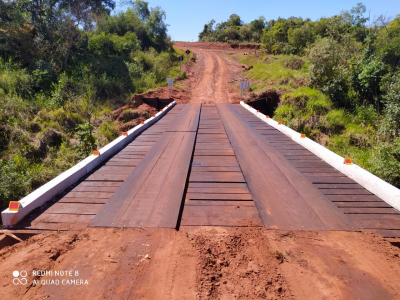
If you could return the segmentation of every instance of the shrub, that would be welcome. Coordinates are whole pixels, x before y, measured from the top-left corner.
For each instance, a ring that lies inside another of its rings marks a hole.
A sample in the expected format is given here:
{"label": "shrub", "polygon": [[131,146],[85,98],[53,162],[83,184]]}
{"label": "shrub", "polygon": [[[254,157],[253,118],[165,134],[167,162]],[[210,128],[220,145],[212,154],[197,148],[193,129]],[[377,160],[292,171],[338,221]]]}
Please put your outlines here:
{"label": "shrub", "polygon": [[29,161],[25,158],[19,154],[18,154],[7,160],[0,162],[0,169],[2,170],[0,173],[0,206],[4,209],[9,201],[16,201],[31,191],[31,186],[32,178],[29,172]]}
{"label": "shrub", "polygon": [[79,124],[76,129],[77,130],[76,134],[79,141],[78,149],[80,157],[82,158],[86,157],[91,154],[94,149],[95,149],[95,145],[96,139],[93,137],[92,132],[94,128],[94,126],[88,123],[83,123],[85,124]]}
{"label": "shrub", "polygon": [[400,174],[400,165],[398,161],[394,158],[389,147],[385,144],[379,145],[377,151],[375,151],[372,158],[371,165],[371,172],[377,176],[390,183],[396,186],[399,186]]}
{"label": "shrub", "polygon": [[347,113],[342,109],[331,110],[325,117],[327,122],[326,130],[331,134],[338,134],[342,132],[345,128],[346,122],[347,124],[348,118]]}
{"label": "shrub", "polygon": [[305,60],[295,58],[291,58],[288,60],[283,61],[283,65],[288,68],[293,70],[297,70],[301,69],[305,62],[303,61]]}
{"label": "shrub", "polygon": [[379,115],[375,109],[373,105],[369,105],[365,106],[357,106],[355,110],[355,112],[357,119],[361,122],[362,126],[368,126],[370,125],[375,126],[379,118]]}
{"label": "shrub", "polygon": [[399,74],[395,74],[388,78],[390,78],[389,80],[385,80],[382,84],[382,88],[386,93],[383,100],[385,107],[385,115],[388,125],[385,131],[392,135],[396,135],[400,127],[400,81]]}
{"label": "shrub", "polygon": [[104,122],[99,126],[98,131],[98,135],[105,138],[105,144],[109,143],[119,136],[116,128],[116,125],[112,122]]}
{"label": "shrub", "polygon": [[288,104],[279,106],[275,111],[274,116],[277,120],[281,120],[282,122],[286,122],[294,117],[295,113],[295,109],[292,105]]}
{"label": "shrub", "polygon": [[326,113],[330,110],[331,106],[330,100],[323,94],[318,90],[307,87],[299,87],[298,89],[290,93],[285,94],[282,98],[282,103],[291,103],[300,110],[305,109],[307,113],[313,114],[317,114],[321,115]]}
{"label": "shrub", "polygon": [[186,78],[186,71],[183,71],[181,75],[180,74],[180,79],[183,80]]}
{"label": "shrub", "polygon": [[4,92],[6,94],[14,92],[21,96],[27,96],[31,94],[32,90],[32,78],[26,69],[21,68],[20,64],[12,62],[11,58],[7,61],[3,60],[0,56],[0,87]]}
{"label": "shrub", "polygon": [[127,109],[122,112],[120,117],[123,122],[128,122],[139,117],[140,115],[139,111],[130,109]]}

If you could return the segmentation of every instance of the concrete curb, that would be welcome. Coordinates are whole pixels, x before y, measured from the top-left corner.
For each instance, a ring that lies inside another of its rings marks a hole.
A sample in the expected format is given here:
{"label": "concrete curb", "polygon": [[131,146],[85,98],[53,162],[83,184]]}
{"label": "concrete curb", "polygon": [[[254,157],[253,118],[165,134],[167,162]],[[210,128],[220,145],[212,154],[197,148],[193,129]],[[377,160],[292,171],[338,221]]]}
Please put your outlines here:
{"label": "concrete curb", "polygon": [[119,137],[99,150],[100,154],[99,156],[95,156],[91,155],[34,191],[20,200],[20,207],[18,212],[10,211],[7,209],[1,212],[2,221],[4,226],[11,226],[15,225],[20,221],[34,209],[41,206],[58,194],[62,192],[70,186],[80,180],[81,178],[89,173],[107,159],[125,146],[146,129],[165,115],[170,109],[176,105],[175,100],[169,104],[161,111],[154,116],[144,121],[144,124],[140,124],[128,131],[128,135]]}
{"label": "concrete curb", "polygon": [[323,160],[330,165],[356,182],[372,193],[377,196],[396,209],[400,211],[400,189],[397,188],[362,168],[354,164],[350,165],[344,165],[344,158],[340,156],[308,138],[300,138],[300,134],[284,125],[278,125],[278,122],[266,117],[266,116],[242,101],[239,103],[249,111],[268,124],[286,135],[299,144]]}

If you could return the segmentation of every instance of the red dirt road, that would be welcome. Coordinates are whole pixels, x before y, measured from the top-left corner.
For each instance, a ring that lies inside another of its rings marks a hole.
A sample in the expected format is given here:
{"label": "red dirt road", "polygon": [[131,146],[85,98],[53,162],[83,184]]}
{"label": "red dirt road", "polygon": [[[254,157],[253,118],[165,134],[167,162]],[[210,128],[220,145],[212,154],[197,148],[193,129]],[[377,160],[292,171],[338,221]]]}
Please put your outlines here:
{"label": "red dirt road", "polygon": [[[0,251],[0,299],[310,299],[400,299],[400,249],[389,242],[400,244],[400,240],[388,240],[367,232],[320,232],[267,230],[261,227],[211,227],[181,226],[179,231],[168,229],[152,229],[88,228],[80,232],[50,232],[41,234]],[[228,60],[226,52],[234,50],[209,49],[211,45],[188,43],[177,43],[176,47],[189,48],[196,53],[198,62],[189,71],[189,78],[184,82],[189,88],[187,97],[194,102],[200,103],[237,102],[237,91],[229,87],[231,81],[240,76],[241,65]],[[27,285],[14,284],[13,271],[27,271]],[[32,271],[51,271],[43,276],[34,276]],[[72,271],[65,276],[57,275],[55,271]]]}
{"label": "red dirt road", "polygon": [[[70,233],[49,233],[37,236],[0,252],[2,273],[0,295],[1,299],[400,299],[400,250],[378,236],[356,232],[287,232],[266,230],[261,228],[185,227],[179,231],[162,229],[149,230],[137,229],[106,229],[90,228],[78,234]],[[24,286],[12,284],[12,272],[16,270],[28,270],[28,284]],[[53,276],[33,277],[32,270],[53,271]],[[54,271],[72,271],[73,277],[54,276]],[[87,284],[79,285],[71,284],[71,279],[87,280]],[[31,285],[34,279],[38,280],[38,286]]]}
{"label": "red dirt road", "polygon": [[174,46],[181,49],[191,49],[196,54],[197,60],[197,64],[189,69],[187,82],[191,93],[190,98],[190,102],[195,103],[211,104],[218,103],[239,103],[240,100],[238,94],[239,88],[238,80],[236,88],[229,87],[240,77],[240,73],[242,69],[242,65],[228,58],[227,54],[230,52],[245,51],[241,50],[228,49],[228,51],[217,49],[210,49],[205,45],[208,43],[193,43],[175,42]]}

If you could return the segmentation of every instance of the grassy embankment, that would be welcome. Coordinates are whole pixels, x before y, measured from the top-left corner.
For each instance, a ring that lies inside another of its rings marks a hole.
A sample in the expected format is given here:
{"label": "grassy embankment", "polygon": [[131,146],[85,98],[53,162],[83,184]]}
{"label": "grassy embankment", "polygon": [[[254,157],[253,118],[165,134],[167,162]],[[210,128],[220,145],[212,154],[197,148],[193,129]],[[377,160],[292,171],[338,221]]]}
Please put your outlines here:
{"label": "grassy embankment", "polygon": [[[80,150],[76,127],[80,124],[86,124],[88,117],[94,126],[93,133],[98,149],[102,147],[118,136],[118,127],[111,111],[127,103],[131,96],[130,92],[113,97],[98,97],[99,93],[95,94],[88,91],[82,95],[74,95],[70,88],[79,86],[79,80],[75,80],[73,76],[61,75],[58,85],[51,92],[45,91],[34,93],[31,87],[35,78],[30,72],[11,60],[0,60],[0,184],[0,211],[8,206],[9,201],[18,200],[74,165],[86,156]],[[161,86],[167,86],[165,78],[169,77],[176,78],[179,74],[179,65],[178,56],[183,54],[186,64],[186,55],[183,50],[176,49],[172,52],[139,51],[134,58],[148,70],[132,80],[137,92],[146,92]],[[97,91],[103,87],[105,95],[110,87],[106,85],[109,78],[91,78],[92,87],[97,84]],[[128,122],[137,117],[148,118],[149,114],[145,112],[136,112],[131,108],[122,122]],[[56,104],[60,97],[68,98],[63,105]],[[74,89],[82,92],[85,87]],[[183,87],[178,80],[176,85]]]}
{"label": "grassy embankment", "polygon": [[[254,57],[254,53],[249,55],[240,55],[236,57],[241,63],[253,66],[251,70],[245,71],[245,75],[253,84],[251,90],[257,94],[267,89],[275,90],[280,96],[280,102],[273,117],[276,121],[281,121],[290,128],[302,133],[336,153],[344,157],[351,157],[354,163],[394,185],[400,187],[398,180],[399,174],[398,162],[389,154],[387,149],[393,149],[393,141],[386,141],[379,136],[379,125],[381,117],[372,106],[362,106],[352,109],[339,108],[335,107],[329,97],[316,89],[308,87],[309,78],[308,63],[303,57],[282,55],[275,56],[263,54],[259,57]],[[299,69],[295,70],[300,59],[305,62]]]}

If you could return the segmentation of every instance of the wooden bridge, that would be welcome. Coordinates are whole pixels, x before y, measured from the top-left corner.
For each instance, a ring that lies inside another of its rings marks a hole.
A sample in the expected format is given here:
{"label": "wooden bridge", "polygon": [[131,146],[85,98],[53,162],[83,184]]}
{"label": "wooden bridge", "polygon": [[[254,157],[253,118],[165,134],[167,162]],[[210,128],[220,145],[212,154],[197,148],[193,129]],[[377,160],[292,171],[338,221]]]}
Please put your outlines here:
{"label": "wooden bridge", "polygon": [[141,227],[178,228],[184,226],[263,226],[269,229],[300,230],[372,230],[386,237],[400,237],[400,213],[385,202],[280,132],[259,119],[240,105],[222,104],[209,105],[208,104],[177,104],[159,121],[143,132],[127,146],[86,177],[63,193],[45,210],[32,214],[19,223],[19,228],[39,230],[80,230],[88,227]]}

